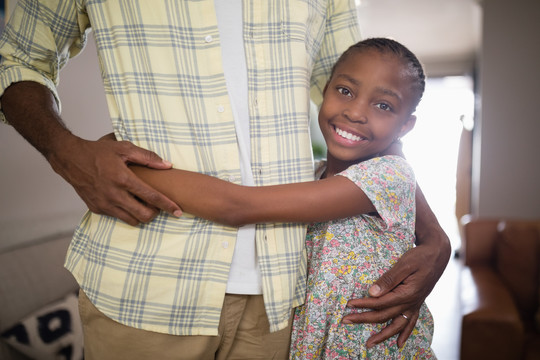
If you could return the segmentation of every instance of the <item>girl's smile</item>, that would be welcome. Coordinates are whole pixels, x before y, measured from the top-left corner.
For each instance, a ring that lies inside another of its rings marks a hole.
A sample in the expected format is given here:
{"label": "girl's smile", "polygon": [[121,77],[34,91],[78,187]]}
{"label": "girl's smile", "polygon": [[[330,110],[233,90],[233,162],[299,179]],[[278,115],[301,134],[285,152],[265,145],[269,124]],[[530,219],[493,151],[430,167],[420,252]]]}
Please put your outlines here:
{"label": "girl's smile", "polygon": [[367,140],[367,138],[361,135],[352,133],[334,126],[334,129],[337,135],[341,137],[346,140],[348,140],[353,144],[362,140]]}

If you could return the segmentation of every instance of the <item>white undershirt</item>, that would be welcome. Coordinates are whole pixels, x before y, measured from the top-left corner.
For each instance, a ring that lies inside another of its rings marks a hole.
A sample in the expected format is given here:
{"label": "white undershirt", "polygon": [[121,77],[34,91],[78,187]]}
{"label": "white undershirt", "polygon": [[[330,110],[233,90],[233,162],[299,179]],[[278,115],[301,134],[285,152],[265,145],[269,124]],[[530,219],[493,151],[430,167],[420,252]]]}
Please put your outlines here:
{"label": "white undershirt", "polygon": [[[243,185],[255,185],[251,168],[249,116],[248,103],[248,93],[247,70],[243,39],[242,0],[214,0],[220,37],[224,73],[234,118],[240,157],[240,166]],[[228,281],[226,292],[237,294],[262,294],[262,287],[255,246],[255,225],[247,225],[239,228]]]}

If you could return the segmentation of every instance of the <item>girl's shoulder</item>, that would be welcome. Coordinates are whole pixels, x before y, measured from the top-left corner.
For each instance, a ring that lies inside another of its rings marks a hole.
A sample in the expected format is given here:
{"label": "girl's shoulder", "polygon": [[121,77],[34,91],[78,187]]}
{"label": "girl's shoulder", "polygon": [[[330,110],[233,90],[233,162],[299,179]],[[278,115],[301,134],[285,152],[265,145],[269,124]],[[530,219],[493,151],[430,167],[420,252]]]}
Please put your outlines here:
{"label": "girl's shoulder", "polygon": [[386,155],[382,156],[376,157],[358,163],[358,165],[363,164],[367,166],[378,164],[383,164],[387,166],[408,166],[408,163],[406,159],[400,156],[396,155]]}
{"label": "girl's shoulder", "polygon": [[414,172],[411,165],[402,157],[395,155],[386,155],[381,157],[377,157],[354,164],[340,174],[347,176],[355,175],[363,178],[376,176],[397,175],[401,178],[414,182],[415,178]]}

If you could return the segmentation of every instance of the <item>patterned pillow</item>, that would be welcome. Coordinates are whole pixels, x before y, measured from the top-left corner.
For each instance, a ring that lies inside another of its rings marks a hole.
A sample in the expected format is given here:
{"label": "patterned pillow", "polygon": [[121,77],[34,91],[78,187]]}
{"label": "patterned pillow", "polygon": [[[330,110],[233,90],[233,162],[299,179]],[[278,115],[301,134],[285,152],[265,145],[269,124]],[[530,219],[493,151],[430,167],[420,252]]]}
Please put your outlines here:
{"label": "patterned pillow", "polygon": [[63,299],[51,304],[28,316],[1,334],[2,338],[9,344],[20,352],[33,359],[42,360],[79,360],[83,359],[83,342],[82,327],[78,311],[78,300],[76,294],[70,294]]}

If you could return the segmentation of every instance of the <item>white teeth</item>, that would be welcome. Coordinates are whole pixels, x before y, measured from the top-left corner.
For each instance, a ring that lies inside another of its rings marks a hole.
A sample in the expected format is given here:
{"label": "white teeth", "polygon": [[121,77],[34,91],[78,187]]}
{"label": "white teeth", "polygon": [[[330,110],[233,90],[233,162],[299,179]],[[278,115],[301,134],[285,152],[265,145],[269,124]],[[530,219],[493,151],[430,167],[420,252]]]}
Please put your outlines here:
{"label": "white teeth", "polygon": [[336,133],[342,137],[354,141],[358,141],[362,140],[362,138],[358,136],[354,135],[336,127]]}

